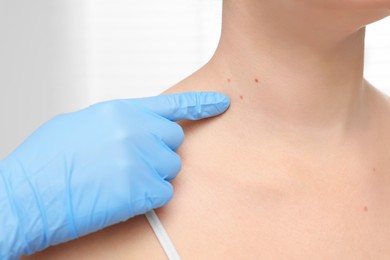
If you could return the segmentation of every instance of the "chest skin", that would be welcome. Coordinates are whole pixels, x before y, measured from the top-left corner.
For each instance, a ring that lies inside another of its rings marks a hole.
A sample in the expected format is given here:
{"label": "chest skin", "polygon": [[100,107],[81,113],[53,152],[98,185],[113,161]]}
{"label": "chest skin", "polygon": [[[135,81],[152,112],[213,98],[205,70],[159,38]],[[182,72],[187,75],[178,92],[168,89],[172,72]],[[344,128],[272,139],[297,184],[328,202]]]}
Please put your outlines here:
{"label": "chest skin", "polygon": [[390,255],[390,169],[386,159],[389,155],[381,142],[375,143],[370,140],[372,146],[366,147],[364,137],[358,142],[346,144],[344,149],[324,151],[320,149],[307,152],[290,149],[274,140],[258,140],[246,143],[244,138],[229,138],[229,134],[220,132],[221,126],[215,121],[203,123],[202,129],[197,128],[199,123],[183,123],[187,138],[179,152],[183,159],[183,170],[174,182],[175,197],[167,207],[156,210],[183,259],[387,259]]}

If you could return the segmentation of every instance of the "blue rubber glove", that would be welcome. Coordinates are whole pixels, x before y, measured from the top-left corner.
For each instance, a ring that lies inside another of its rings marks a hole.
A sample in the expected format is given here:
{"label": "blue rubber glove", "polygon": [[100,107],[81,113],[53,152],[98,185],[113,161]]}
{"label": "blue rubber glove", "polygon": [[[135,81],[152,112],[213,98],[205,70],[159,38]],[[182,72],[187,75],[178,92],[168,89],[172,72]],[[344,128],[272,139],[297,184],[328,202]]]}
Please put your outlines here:
{"label": "blue rubber glove", "polygon": [[174,121],[181,120],[194,120],[214,116],[224,112],[229,107],[229,99],[224,95],[214,92],[189,92],[139,99],[116,100],[99,103],[77,112],[62,114],[51,119],[37,130],[14,151],[0,163],[0,259],[15,259],[24,254],[31,254],[50,246],[76,238],[130,218],[166,204],[173,196],[173,189],[169,181],[175,178],[181,167],[181,160],[175,152],[181,144],[184,138],[183,129]]}

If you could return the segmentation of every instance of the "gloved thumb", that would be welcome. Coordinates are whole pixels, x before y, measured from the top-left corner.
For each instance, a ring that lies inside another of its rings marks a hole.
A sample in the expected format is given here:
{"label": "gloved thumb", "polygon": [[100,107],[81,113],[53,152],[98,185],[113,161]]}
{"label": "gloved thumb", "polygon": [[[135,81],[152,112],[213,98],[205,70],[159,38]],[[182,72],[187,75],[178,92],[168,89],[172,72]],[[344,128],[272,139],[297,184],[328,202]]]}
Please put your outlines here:
{"label": "gloved thumb", "polygon": [[230,104],[230,101],[228,97],[218,92],[182,92],[184,93],[170,94],[166,94],[158,96],[145,98],[130,99],[127,101],[134,103],[154,112],[155,113],[172,121],[187,120],[197,120],[218,115],[226,111]]}

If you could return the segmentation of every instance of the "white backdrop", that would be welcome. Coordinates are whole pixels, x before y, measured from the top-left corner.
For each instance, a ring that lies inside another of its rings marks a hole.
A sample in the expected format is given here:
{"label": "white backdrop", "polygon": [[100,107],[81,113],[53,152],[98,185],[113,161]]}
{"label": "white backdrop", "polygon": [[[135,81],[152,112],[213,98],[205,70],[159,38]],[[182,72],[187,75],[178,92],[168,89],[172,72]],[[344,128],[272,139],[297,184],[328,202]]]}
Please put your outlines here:
{"label": "white backdrop", "polygon": [[[219,39],[221,15],[221,0],[145,0],[141,1],[129,0],[0,0],[0,159],[4,157],[36,128],[55,114],[80,109],[92,103],[108,99],[155,95],[170,87],[199,68],[211,57]],[[365,76],[377,87],[390,94],[390,18],[368,27]]]}
{"label": "white backdrop", "polygon": [[167,1],[145,0],[141,3],[127,0],[89,0],[87,5],[88,45],[89,52],[88,63],[89,73],[88,78],[89,100],[93,101],[128,96],[137,96],[154,95],[160,93],[199,68],[210,58],[218,42],[221,16],[220,7],[222,2],[218,0],[171,0]]}

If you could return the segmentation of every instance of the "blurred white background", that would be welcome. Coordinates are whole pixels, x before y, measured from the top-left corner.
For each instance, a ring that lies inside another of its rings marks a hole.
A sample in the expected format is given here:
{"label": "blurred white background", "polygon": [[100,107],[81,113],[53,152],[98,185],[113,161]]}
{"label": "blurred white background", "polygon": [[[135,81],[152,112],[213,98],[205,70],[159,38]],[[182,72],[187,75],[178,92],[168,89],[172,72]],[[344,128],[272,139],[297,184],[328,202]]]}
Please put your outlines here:
{"label": "blurred white background", "polygon": [[[108,99],[156,95],[192,73],[208,61],[216,47],[219,39],[221,20],[221,0],[145,0],[141,1],[127,0],[0,0],[0,159],[4,157],[40,125],[56,114],[80,109],[92,103]],[[368,80],[384,92],[390,94],[390,19],[386,19],[368,27],[365,76]]]}

